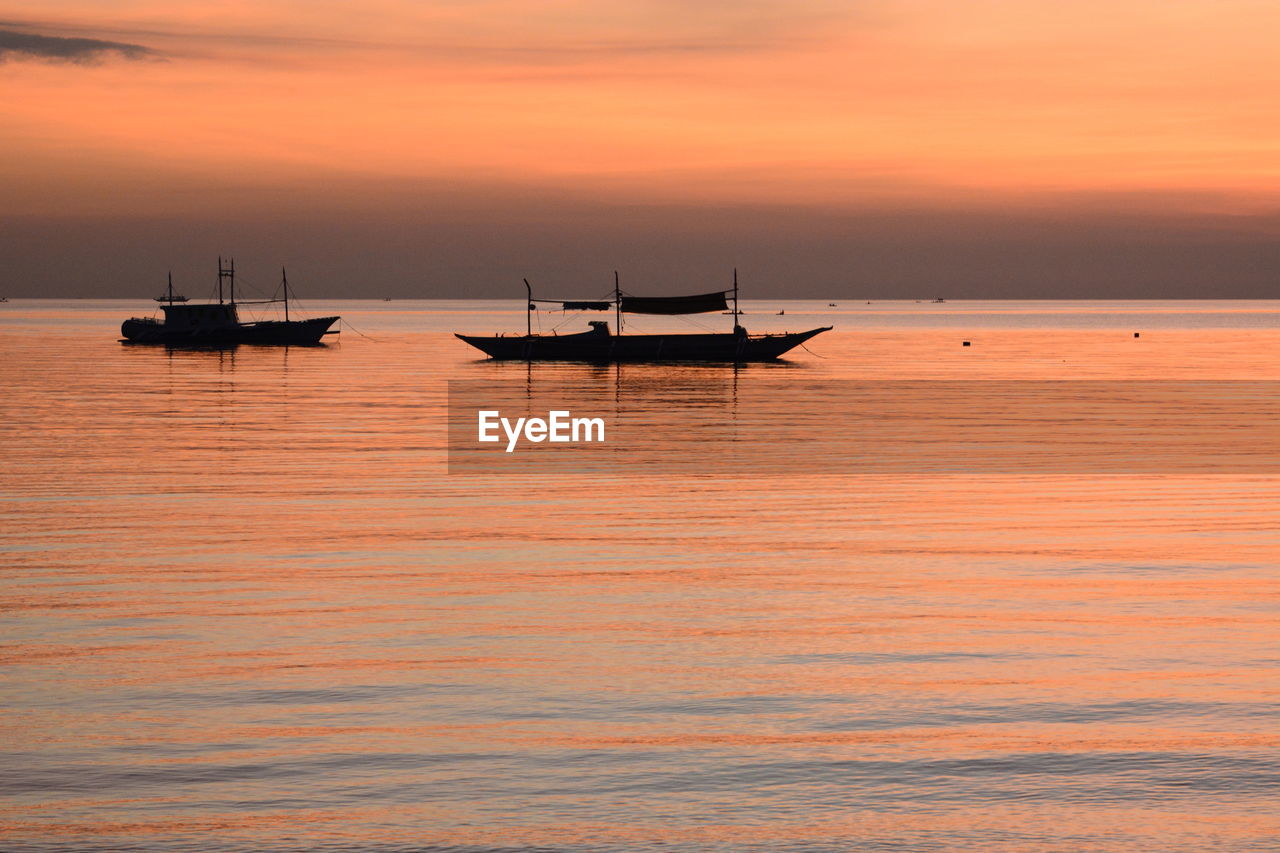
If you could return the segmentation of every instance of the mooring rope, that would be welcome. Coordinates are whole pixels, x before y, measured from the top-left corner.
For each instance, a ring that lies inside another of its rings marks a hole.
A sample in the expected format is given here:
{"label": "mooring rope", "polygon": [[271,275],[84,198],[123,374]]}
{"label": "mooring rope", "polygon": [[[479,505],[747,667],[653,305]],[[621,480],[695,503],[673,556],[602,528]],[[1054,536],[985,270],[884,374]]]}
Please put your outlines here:
{"label": "mooring rope", "polygon": [[385,342],[379,339],[371,337],[352,325],[349,321],[344,318],[340,318],[339,322],[344,328],[355,332],[362,337],[375,342]]}

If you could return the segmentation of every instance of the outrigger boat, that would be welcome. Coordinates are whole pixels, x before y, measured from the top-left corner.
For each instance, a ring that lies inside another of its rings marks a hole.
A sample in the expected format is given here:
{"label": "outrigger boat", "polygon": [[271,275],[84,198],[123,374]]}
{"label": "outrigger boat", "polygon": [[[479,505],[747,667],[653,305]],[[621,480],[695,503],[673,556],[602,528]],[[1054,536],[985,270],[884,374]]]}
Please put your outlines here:
{"label": "outrigger boat", "polygon": [[[328,328],[341,318],[337,316],[300,320],[289,319],[289,288],[284,270],[282,276],[283,297],[279,299],[253,300],[237,302],[235,296],[234,261],[229,259],[227,266],[219,257],[218,302],[203,304],[183,304],[186,298],[173,295],[172,275],[169,276],[168,294],[163,301],[164,321],[153,318],[132,318],[122,323],[121,332],[125,342],[160,344],[175,346],[230,346],[240,344],[273,345],[315,345],[326,335],[339,333]],[[285,320],[240,322],[236,305],[251,304],[272,304],[283,302]],[[224,301],[223,281],[229,284],[229,301]]]}
{"label": "outrigger boat", "polygon": [[[732,289],[688,296],[664,297],[638,297],[621,292],[616,272],[613,299],[596,301],[535,299],[528,281],[524,282],[528,291],[526,335],[473,336],[456,334],[459,339],[497,360],[617,362],[624,361],[687,361],[748,362],[771,361],[831,327],[821,327],[798,333],[750,334],[739,323],[737,274],[735,269]],[[724,311],[735,317],[732,333],[694,333],[622,334],[622,314],[629,313],[660,315],[681,315]],[[590,321],[591,331],[565,335],[533,334],[531,316],[539,303],[556,303],[566,310],[615,310],[615,322],[620,333],[612,334],[606,321]],[[733,311],[728,311],[726,295],[732,293]]]}

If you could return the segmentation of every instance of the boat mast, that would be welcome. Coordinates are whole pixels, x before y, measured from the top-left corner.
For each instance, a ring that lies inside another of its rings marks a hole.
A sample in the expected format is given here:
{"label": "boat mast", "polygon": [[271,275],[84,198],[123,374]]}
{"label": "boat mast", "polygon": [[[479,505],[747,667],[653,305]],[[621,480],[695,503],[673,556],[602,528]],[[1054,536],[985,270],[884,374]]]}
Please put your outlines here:
{"label": "boat mast", "polygon": [[617,332],[620,336],[622,332],[621,305],[621,297],[618,271],[615,270],[615,323],[617,327]]}
{"label": "boat mast", "polygon": [[282,284],[284,295],[284,306],[285,322],[289,322],[288,292],[287,275],[285,268],[282,265]]}
{"label": "boat mast", "polygon": [[526,336],[531,337],[531,314],[535,307],[533,300],[531,286],[526,277],[523,280],[526,286],[527,292],[526,322],[527,328]]}
{"label": "boat mast", "polygon": [[739,318],[740,316],[738,301],[738,281],[736,268],[733,269],[733,302],[734,328],[735,334],[740,324]]}
{"label": "boat mast", "polygon": [[230,304],[234,306],[235,302],[234,281],[234,258],[229,258],[227,267],[223,266],[222,258],[219,256],[218,262],[219,266],[219,280],[218,284],[219,304],[223,304],[223,279],[226,278],[229,284]]}
{"label": "boat mast", "polygon": [[172,276],[171,270],[168,274],[168,301],[171,306],[174,300],[173,299]]}

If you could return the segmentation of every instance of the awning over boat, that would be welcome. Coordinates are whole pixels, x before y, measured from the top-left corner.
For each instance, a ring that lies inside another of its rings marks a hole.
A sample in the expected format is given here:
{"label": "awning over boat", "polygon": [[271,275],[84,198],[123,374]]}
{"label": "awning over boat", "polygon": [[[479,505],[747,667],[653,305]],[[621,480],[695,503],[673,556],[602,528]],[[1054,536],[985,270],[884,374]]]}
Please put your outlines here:
{"label": "awning over boat", "polygon": [[562,306],[563,310],[597,310],[602,311],[611,309],[614,303],[607,301],[562,301]]}
{"label": "awning over boat", "polygon": [[705,294],[671,297],[638,297],[626,295],[621,296],[621,311],[628,313],[670,315],[703,313],[725,311],[728,307],[725,296],[726,290]]}

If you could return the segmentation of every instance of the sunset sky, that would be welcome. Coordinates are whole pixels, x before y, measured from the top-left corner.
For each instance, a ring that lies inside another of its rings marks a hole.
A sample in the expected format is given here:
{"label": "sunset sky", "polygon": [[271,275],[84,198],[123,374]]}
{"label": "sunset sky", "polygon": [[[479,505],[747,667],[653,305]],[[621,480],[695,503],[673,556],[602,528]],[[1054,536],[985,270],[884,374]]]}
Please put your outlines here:
{"label": "sunset sky", "polygon": [[300,286],[319,296],[519,296],[522,275],[583,295],[604,289],[617,268],[641,291],[665,292],[722,281],[735,265],[759,295],[915,297],[1280,296],[1280,5],[1260,0],[1143,0],[1055,3],[1003,0],[748,0],[711,2],[545,0],[172,2],[55,0],[19,5],[0,2],[0,245],[7,296],[150,296],[170,268],[191,295],[203,295],[220,252],[263,277],[285,263]]}

